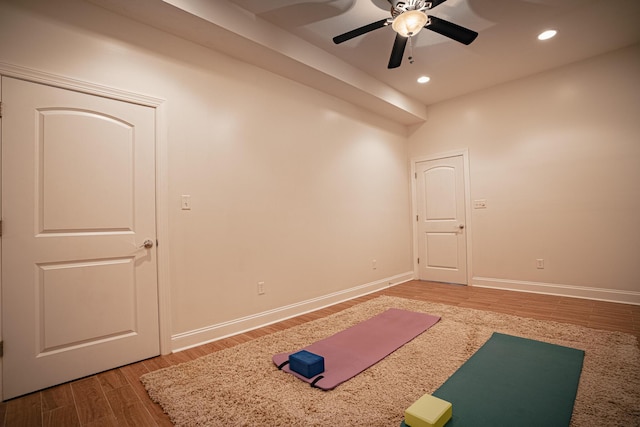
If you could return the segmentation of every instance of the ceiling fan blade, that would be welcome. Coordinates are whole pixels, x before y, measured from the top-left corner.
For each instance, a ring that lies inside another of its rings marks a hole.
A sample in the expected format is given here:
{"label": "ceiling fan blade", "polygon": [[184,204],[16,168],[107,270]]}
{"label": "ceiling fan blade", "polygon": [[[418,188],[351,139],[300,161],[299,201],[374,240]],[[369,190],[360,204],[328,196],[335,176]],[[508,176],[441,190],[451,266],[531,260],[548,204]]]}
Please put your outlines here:
{"label": "ceiling fan blade", "polygon": [[396,68],[400,66],[403,58],[404,52],[408,39],[408,37],[404,37],[397,33],[396,36],[390,58],[388,66],[389,69]]}
{"label": "ceiling fan blade", "polygon": [[345,33],[337,36],[332,39],[335,44],[339,44],[361,35],[365,34],[371,31],[384,27],[387,23],[387,19],[383,19],[372,23],[355,29]]}
{"label": "ceiling fan blade", "polygon": [[431,0],[430,2],[431,4],[431,8],[430,6],[429,10],[434,8],[439,5],[445,2],[447,0]]}
{"label": "ceiling fan blade", "polygon": [[429,15],[430,23],[425,26],[425,28],[445,36],[461,43],[468,45],[475,40],[479,33],[476,32],[445,20]]}

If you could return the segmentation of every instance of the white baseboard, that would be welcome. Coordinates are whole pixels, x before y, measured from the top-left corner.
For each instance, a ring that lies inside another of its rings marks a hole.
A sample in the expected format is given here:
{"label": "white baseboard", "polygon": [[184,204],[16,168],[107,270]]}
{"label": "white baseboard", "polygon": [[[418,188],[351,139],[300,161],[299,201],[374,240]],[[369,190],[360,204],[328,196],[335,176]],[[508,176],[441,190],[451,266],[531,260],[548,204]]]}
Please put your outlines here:
{"label": "white baseboard", "polygon": [[414,276],[413,270],[411,271],[341,291],[271,310],[186,332],[173,335],[171,339],[171,351],[176,352],[221,339],[281,321],[364,295],[392,286],[412,280]]}
{"label": "white baseboard", "polygon": [[621,290],[597,288],[568,285],[511,280],[480,277],[472,277],[472,286],[497,289],[553,295],[622,303],[640,305],[640,292]]}

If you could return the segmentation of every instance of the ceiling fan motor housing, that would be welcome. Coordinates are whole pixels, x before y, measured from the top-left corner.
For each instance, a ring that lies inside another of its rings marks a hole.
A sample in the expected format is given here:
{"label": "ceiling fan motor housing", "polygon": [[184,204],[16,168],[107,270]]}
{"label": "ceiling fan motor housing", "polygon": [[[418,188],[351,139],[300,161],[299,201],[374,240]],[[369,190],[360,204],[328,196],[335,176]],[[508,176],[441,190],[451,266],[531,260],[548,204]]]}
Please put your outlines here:
{"label": "ceiling fan motor housing", "polygon": [[405,12],[414,10],[424,12],[428,11],[432,6],[432,2],[424,0],[388,0],[391,4],[391,12],[393,19],[400,14]]}

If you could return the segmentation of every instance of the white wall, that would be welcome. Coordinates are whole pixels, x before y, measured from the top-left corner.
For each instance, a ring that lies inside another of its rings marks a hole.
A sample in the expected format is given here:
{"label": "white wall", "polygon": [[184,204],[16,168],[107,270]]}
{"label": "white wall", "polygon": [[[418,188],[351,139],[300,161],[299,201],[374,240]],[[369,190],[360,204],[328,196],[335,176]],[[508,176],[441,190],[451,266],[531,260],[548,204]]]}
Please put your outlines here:
{"label": "white wall", "polygon": [[[176,348],[254,325],[245,319],[276,309],[274,315],[252,319],[258,323],[377,288],[411,276],[411,234],[406,128],[319,92],[202,47],[123,18],[80,0],[0,2],[0,62],[21,66],[166,99],[168,155],[171,317]],[[191,194],[192,211],[180,211],[180,195]],[[257,296],[257,281],[265,281],[266,295]],[[286,312],[276,310],[309,301]],[[372,259],[377,259],[377,269],[372,269]]]}
{"label": "white wall", "polygon": [[[640,303],[640,229],[638,222],[640,207],[640,44],[632,47],[439,104],[430,108],[428,122],[415,130],[410,137],[410,156],[414,158],[465,148],[469,148],[471,199],[487,199],[488,209],[472,211],[473,284],[628,301]],[[544,259],[545,269],[536,269],[536,259]]]}

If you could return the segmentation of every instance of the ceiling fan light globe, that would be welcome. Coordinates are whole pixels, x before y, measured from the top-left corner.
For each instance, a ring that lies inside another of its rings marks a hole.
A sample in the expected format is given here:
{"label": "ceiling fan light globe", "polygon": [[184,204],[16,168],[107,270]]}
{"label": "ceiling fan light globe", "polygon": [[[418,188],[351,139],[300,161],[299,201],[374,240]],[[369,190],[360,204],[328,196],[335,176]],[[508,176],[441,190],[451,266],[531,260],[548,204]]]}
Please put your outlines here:
{"label": "ceiling fan light globe", "polygon": [[395,18],[392,23],[392,28],[399,34],[405,37],[413,36],[420,32],[422,28],[426,25],[428,18],[426,14],[420,11],[414,10],[410,10],[402,13]]}

